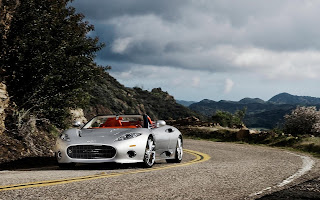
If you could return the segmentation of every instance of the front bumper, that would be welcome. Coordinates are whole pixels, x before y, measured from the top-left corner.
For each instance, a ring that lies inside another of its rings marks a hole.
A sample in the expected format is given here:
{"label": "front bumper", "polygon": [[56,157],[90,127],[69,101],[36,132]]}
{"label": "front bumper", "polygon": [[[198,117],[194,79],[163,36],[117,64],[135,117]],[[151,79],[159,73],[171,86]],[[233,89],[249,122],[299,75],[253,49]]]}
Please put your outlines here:
{"label": "front bumper", "polygon": [[[147,143],[137,139],[141,138],[136,138],[125,141],[118,141],[111,144],[99,143],[81,143],[73,144],[75,143],[66,142],[60,139],[57,140],[54,150],[59,163],[103,163],[107,162],[124,163],[134,163],[143,162],[144,155],[145,151],[146,144]],[[73,158],[69,156],[67,151],[68,147],[75,146],[80,146],[78,145],[93,146],[109,146],[114,148],[116,152],[114,156],[110,158],[92,158],[88,159],[80,158]],[[132,157],[132,153],[135,155]]]}

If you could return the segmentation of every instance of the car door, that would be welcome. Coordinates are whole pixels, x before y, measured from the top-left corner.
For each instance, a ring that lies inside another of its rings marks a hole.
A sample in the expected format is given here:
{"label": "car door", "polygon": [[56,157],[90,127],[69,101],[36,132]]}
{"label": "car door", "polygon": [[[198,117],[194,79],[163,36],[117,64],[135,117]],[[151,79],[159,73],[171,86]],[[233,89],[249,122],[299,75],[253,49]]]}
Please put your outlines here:
{"label": "car door", "polygon": [[174,127],[170,126],[169,127],[168,126],[166,130],[165,130],[167,134],[168,134],[170,138],[170,142],[169,143],[168,148],[170,152],[174,152],[177,144],[177,139],[180,133],[179,130]]}
{"label": "car door", "polygon": [[168,130],[168,126],[162,126],[164,127],[153,128],[153,134],[155,138],[156,144],[156,151],[157,155],[160,155],[168,151],[170,143],[170,134]]}

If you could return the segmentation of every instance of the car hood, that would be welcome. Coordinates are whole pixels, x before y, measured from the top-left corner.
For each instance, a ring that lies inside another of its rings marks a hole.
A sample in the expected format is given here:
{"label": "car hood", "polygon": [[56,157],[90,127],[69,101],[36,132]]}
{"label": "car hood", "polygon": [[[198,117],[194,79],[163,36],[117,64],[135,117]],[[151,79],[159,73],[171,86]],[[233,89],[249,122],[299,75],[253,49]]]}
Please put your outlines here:
{"label": "car hood", "polygon": [[101,129],[83,129],[79,131],[79,136],[84,139],[93,139],[93,138],[99,141],[100,140],[104,140],[104,141],[108,140],[109,141],[113,141],[120,137],[121,136],[127,133],[133,133],[131,132],[138,133],[142,133],[142,130],[140,129],[114,129],[105,128]]}

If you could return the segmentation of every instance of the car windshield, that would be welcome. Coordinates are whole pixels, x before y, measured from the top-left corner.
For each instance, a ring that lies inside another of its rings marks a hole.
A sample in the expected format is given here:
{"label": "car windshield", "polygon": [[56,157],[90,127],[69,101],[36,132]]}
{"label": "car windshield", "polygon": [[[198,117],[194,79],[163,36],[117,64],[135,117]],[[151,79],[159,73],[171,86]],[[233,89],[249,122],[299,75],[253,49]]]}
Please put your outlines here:
{"label": "car windshield", "polygon": [[95,117],[86,124],[83,128],[88,129],[108,128],[142,128],[144,125],[143,115],[121,115],[117,116],[115,115],[109,116],[97,116]]}

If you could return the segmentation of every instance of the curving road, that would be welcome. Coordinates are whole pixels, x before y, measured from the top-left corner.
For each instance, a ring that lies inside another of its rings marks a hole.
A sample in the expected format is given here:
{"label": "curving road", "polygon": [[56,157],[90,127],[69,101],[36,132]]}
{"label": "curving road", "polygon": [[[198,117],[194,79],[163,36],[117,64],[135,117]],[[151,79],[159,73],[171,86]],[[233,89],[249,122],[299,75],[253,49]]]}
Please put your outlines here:
{"label": "curving road", "polygon": [[292,153],[282,150],[265,147],[240,144],[208,142],[210,141],[185,140],[184,147],[192,151],[185,151],[183,164],[168,164],[164,162],[158,163],[150,170],[145,170],[133,165],[111,165],[79,166],[72,170],[61,170],[56,167],[51,167],[18,171],[0,171],[0,199],[101,199],[220,199],[255,199],[265,194],[285,188],[311,178],[320,172],[320,163],[318,159]]}

